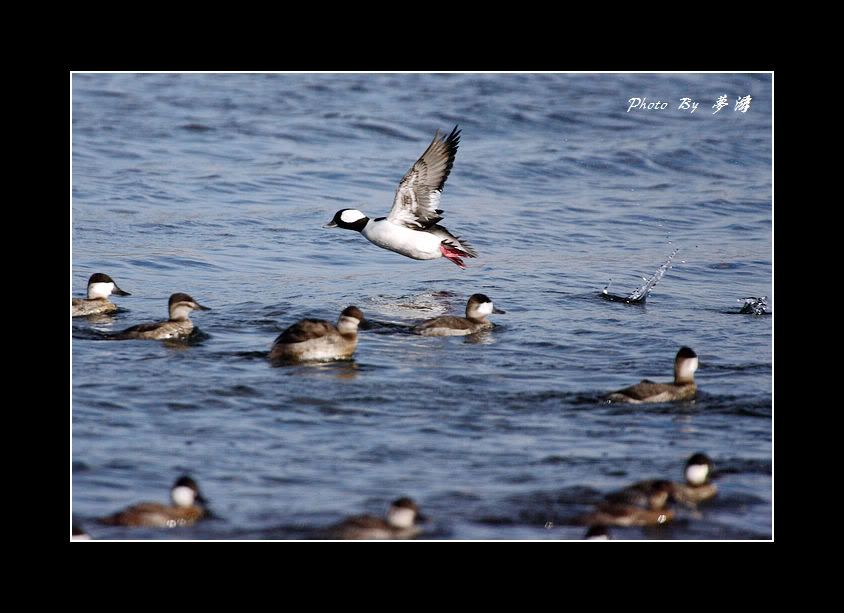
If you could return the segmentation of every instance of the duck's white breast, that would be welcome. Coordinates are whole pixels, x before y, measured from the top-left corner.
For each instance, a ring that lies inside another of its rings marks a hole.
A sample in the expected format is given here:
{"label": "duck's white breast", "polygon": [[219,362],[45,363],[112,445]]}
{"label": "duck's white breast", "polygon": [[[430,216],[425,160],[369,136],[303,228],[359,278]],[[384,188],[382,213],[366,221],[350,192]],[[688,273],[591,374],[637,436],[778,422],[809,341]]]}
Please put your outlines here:
{"label": "duck's white breast", "polygon": [[441,239],[427,232],[414,230],[390,222],[386,220],[370,221],[361,232],[369,241],[381,247],[415,259],[425,260],[443,257],[440,248]]}

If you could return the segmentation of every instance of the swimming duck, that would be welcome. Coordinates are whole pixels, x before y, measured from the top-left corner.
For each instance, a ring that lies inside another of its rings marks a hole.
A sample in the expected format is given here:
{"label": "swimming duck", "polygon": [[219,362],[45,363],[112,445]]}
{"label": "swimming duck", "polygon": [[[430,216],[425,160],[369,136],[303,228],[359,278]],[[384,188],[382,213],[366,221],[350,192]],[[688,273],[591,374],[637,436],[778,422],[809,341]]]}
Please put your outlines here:
{"label": "swimming duck", "polygon": [[108,295],[128,296],[132,294],[119,288],[109,276],[103,273],[95,273],[89,279],[87,287],[87,298],[83,299],[76,298],[72,300],[72,317],[112,313],[118,310],[118,306],[108,300]]}
{"label": "swimming duck", "polygon": [[207,515],[206,501],[201,495],[195,481],[186,475],[176,481],[171,489],[172,506],[165,505],[158,503],[140,503],[108,516],[98,519],[99,523],[107,525],[156,527],[168,528],[188,526],[193,524]]}
{"label": "swimming duck", "polygon": [[694,373],[698,367],[698,356],[691,348],[683,346],[678,352],[675,358],[673,383],[657,383],[647,380],[643,380],[637,384],[609,394],[606,399],[613,402],[628,403],[648,403],[687,400],[694,398],[696,391],[696,385],[694,379]]}
{"label": "swimming duck", "polygon": [[270,358],[275,360],[300,361],[346,359],[351,357],[356,349],[358,326],[364,319],[363,313],[356,306],[349,306],[341,312],[336,326],[326,320],[304,319],[292,325],[282,332],[275,340],[270,353]]}
{"label": "swimming duck", "polygon": [[422,531],[415,523],[426,519],[419,512],[416,504],[411,498],[403,497],[392,502],[385,518],[365,515],[351,517],[329,529],[330,538],[349,540],[387,540],[410,539],[418,535]]}
{"label": "swimming duck", "polygon": [[378,246],[417,260],[429,260],[444,257],[461,268],[466,269],[462,257],[476,257],[477,253],[467,242],[451,234],[445,227],[438,225],[443,211],[438,208],[444,185],[453,165],[460,138],[460,131],[456,126],[448,137],[441,139],[438,129],[429,146],[422,155],[402,179],[397,190],[392,208],[386,217],[371,219],[357,209],[343,209],[337,212],[326,228],[339,228],[358,231],[368,240]]}
{"label": "swimming duck", "polygon": [[474,294],[469,298],[466,308],[466,317],[444,316],[426,320],[416,326],[414,332],[421,335],[430,336],[456,336],[472,334],[482,330],[492,328],[493,324],[487,320],[487,316],[492,313],[504,314],[505,311],[495,308],[492,300],[483,294]]}
{"label": "swimming duck", "polygon": [[613,526],[640,526],[659,525],[672,520],[674,516],[673,510],[667,507],[673,491],[673,484],[669,481],[664,480],[656,481],[642,482],[621,490],[608,494],[595,510],[583,518],[583,523],[590,525]]}
{"label": "swimming duck", "polygon": [[688,459],[684,471],[685,483],[674,483],[673,497],[678,501],[692,506],[714,497],[717,493],[717,486],[709,480],[713,469],[713,462],[706,454],[696,453]]}
{"label": "swimming duck", "polygon": [[175,293],[170,296],[168,304],[170,317],[168,321],[135,325],[116,334],[114,338],[123,339],[147,339],[158,340],[180,338],[189,336],[195,327],[189,318],[190,310],[211,310],[210,308],[200,305],[191,297],[184,293]]}

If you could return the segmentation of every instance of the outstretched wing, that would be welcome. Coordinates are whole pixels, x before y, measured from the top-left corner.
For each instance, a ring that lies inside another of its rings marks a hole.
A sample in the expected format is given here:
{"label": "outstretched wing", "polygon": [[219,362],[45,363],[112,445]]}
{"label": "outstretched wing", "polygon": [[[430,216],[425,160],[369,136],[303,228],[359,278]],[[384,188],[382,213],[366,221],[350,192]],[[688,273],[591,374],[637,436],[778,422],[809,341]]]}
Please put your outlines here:
{"label": "outstretched wing", "polygon": [[426,229],[441,220],[441,210],[437,208],[440,200],[444,184],[452,168],[460,138],[460,130],[456,126],[447,138],[440,138],[438,129],[430,145],[402,179],[397,190],[393,206],[387,217],[390,222],[414,229]]}

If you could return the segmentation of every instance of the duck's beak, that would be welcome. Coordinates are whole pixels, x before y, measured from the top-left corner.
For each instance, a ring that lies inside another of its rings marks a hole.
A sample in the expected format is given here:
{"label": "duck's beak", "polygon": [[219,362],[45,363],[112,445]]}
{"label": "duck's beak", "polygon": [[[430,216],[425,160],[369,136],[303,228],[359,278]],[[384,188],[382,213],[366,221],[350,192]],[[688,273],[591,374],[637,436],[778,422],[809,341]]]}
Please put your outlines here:
{"label": "duck's beak", "polygon": [[496,308],[498,307],[493,306],[493,311],[491,312],[498,314],[506,314],[506,311]]}
{"label": "duck's beak", "polygon": [[324,228],[333,228],[337,227],[337,223],[333,220],[328,223],[322,226]]}
{"label": "duck's beak", "polygon": [[112,291],[113,294],[121,296],[130,296],[131,294],[119,288],[115,285]]}
{"label": "duck's beak", "polygon": [[195,309],[204,311],[211,310],[211,309],[212,308],[201,305],[198,303],[194,302],[193,304]]}
{"label": "duck's beak", "polygon": [[420,513],[417,513],[415,518],[415,522],[418,523],[426,523],[430,522],[430,518],[427,516]]}

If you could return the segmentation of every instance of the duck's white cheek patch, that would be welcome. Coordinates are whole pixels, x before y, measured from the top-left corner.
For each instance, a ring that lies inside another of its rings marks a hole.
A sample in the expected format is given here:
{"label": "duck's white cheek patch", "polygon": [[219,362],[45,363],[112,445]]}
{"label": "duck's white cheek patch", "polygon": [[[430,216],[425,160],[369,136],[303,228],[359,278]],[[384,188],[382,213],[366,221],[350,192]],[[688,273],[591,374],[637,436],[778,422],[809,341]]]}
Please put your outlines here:
{"label": "duck's white cheek patch", "polygon": [[704,465],[691,465],[686,470],[686,477],[688,482],[694,485],[700,485],[706,482],[709,470],[708,466]]}
{"label": "duck's white cheek patch", "polygon": [[400,528],[408,528],[413,525],[415,517],[415,510],[404,508],[392,508],[388,514],[388,521],[394,526]]}
{"label": "duck's white cheek patch", "polygon": [[353,223],[365,217],[360,211],[354,210],[346,210],[341,215],[341,220],[346,223]]}
{"label": "duck's white cheek patch", "polygon": [[182,507],[188,507],[193,504],[195,497],[195,493],[191,488],[184,486],[179,486],[172,490],[171,496],[175,505]]}
{"label": "duck's white cheek patch", "polygon": [[494,306],[492,302],[486,302],[480,304],[477,309],[478,313],[485,316],[491,314]]}
{"label": "duck's white cheek patch", "polygon": [[188,318],[190,314],[193,309],[188,303],[178,303],[171,308],[171,318],[176,320]]}
{"label": "duck's white cheek patch", "polygon": [[105,298],[112,294],[114,287],[114,283],[106,282],[98,282],[90,285],[88,290],[89,298]]}
{"label": "duck's white cheek patch", "polygon": [[680,363],[678,372],[681,378],[687,379],[692,378],[694,374],[698,367],[698,358],[687,358]]}
{"label": "duck's white cheek patch", "polygon": [[338,328],[341,332],[345,333],[357,331],[359,324],[359,319],[347,316],[341,316],[338,323]]}

